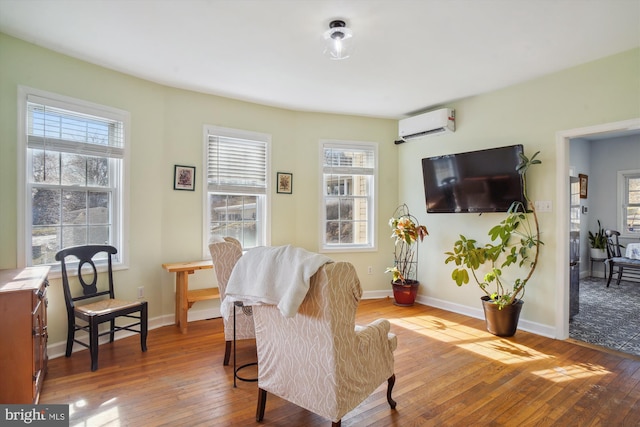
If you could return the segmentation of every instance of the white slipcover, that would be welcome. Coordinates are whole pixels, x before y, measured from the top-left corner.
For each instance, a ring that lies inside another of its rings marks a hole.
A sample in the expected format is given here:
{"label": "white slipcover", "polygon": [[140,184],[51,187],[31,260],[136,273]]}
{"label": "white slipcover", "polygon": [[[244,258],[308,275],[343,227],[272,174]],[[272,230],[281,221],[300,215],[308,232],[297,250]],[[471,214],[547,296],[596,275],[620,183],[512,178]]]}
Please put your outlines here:
{"label": "white slipcover", "polygon": [[257,305],[253,307],[258,358],[258,387],[317,414],[336,422],[366,399],[375,389],[394,375],[394,363],[393,352],[397,346],[397,337],[390,333],[390,322],[380,319],[362,327],[355,325],[356,308],[363,292],[353,265],[344,261],[323,265],[312,278],[309,291],[295,316],[291,318],[284,317],[275,305]]}

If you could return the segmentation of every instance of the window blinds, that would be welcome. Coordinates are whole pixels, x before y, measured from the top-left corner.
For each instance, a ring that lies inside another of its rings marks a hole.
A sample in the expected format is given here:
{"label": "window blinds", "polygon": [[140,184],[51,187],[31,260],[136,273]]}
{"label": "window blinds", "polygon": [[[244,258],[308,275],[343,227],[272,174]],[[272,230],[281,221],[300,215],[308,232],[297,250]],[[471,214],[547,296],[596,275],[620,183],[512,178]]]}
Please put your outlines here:
{"label": "window blinds", "polygon": [[124,158],[124,123],[120,120],[81,113],[54,106],[54,101],[49,102],[44,98],[29,95],[27,103],[27,143],[29,148],[49,150],[84,155],[118,158]]}
{"label": "window blinds", "polygon": [[267,146],[265,142],[253,140],[214,135],[209,135],[208,144],[207,172],[208,190],[212,192],[240,193],[245,194],[266,194],[267,181],[266,164]]}
{"label": "window blinds", "polygon": [[324,174],[341,175],[374,175],[375,167],[375,154],[374,149],[364,146],[360,149],[351,147],[346,148],[338,144],[325,143],[323,146],[324,151],[323,170]]}

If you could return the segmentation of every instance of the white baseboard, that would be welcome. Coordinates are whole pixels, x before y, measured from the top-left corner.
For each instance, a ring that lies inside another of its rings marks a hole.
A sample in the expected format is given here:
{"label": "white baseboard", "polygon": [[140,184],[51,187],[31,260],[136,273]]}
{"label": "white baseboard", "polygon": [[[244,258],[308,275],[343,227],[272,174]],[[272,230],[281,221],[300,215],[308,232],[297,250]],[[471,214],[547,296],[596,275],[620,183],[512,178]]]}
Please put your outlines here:
{"label": "white baseboard", "polygon": [[363,295],[361,299],[381,299],[389,297],[391,297],[392,299],[393,295],[392,290],[385,290],[383,291],[367,291],[363,292]]}
{"label": "white baseboard", "polygon": [[[221,317],[219,308],[215,308],[204,310],[188,310],[188,321],[195,321]],[[165,326],[175,324],[175,317],[172,313],[171,315],[165,315],[148,319],[148,329],[151,330]],[[47,344],[47,354],[50,359],[64,356],[66,349],[66,340]],[[137,333],[126,331],[116,332],[115,339],[116,341],[120,339],[135,335]],[[82,331],[75,334],[78,339],[88,341],[88,334]],[[79,351],[88,350],[84,346],[74,343],[72,353]],[[109,343],[109,336],[102,336],[99,340],[99,344]]]}
{"label": "white baseboard", "polygon": [[[478,319],[484,319],[484,314],[482,308],[474,308],[442,300],[435,298],[418,295],[416,301],[421,304],[461,314]],[[556,334],[556,328],[523,319],[519,319],[519,329],[547,337],[551,338],[555,338]],[[222,317],[218,308],[203,310],[188,310],[188,322]],[[175,316],[172,314],[157,317],[149,319],[148,329],[150,330],[169,325],[175,324]],[[51,359],[64,356],[66,347],[66,341],[47,344],[47,351],[48,355]],[[363,292],[362,299],[380,299],[389,297],[393,297],[392,289],[382,291],[367,291]],[[134,332],[124,331],[116,334],[116,340],[135,335]],[[73,348],[73,352],[86,350],[86,348],[76,343]],[[109,338],[106,335],[100,338],[100,344],[107,343]],[[82,339],[87,335],[80,332],[77,338]]]}
{"label": "white baseboard", "polygon": [[[430,297],[426,297],[418,296],[417,301],[422,304],[461,314],[478,319],[484,320],[484,311],[480,308],[474,308]],[[518,329],[550,338],[556,338],[556,328],[530,321],[521,318],[518,323]]]}
{"label": "white baseboard", "polygon": [[[461,314],[477,319],[484,320],[484,313],[481,307],[476,308],[450,302],[427,296],[418,295],[415,301],[421,304]],[[518,325],[518,329],[551,338],[556,338],[556,328],[530,321],[520,318]],[[376,299],[388,297],[393,298],[392,290],[386,291],[368,291],[363,293],[362,299]]]}

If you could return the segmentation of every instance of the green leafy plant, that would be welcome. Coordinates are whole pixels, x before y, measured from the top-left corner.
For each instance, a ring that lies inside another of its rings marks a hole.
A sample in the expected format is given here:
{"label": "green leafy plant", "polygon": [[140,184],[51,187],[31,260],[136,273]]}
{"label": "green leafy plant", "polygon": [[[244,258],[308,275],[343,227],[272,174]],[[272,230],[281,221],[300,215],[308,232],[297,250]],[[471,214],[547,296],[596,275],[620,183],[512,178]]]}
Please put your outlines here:
{"label": "green leafy plant", "polygon": [[600,220],[598,220],[598,230],[595,234],[590,231],[588,232],[588,236],[590,243],[590,247],[594,249],[598,249],[605,250],[606,246],[606,238],[604,230],[602,229]]}
{"label": "green leafy plant", "polygon": [[[525,287],[537,266],[540,246],[544,244],[540,239],[539,223],[535,209],[528,196],[527,189],[526,173],[532,165],[541,164],[540,160],[536,159],[539,150],[530,159],[521,152],[519,165],[515,168],[522,177],[524,197],[528,207],[521,202],[514,202],[508,210],[506,218],[487,232],[492,242],[483,245],[462,235],[454,244],[453,251],[446,252],[447,257],[445,263],[453,262],[456,266],[450,275],[458,286],[469,283],[471,275],[482,290],[501,309],[524,296]],[[512,266],[527,269],[524,276],[508,282],[503,275],[503,269]],[[482,268],[489,271],[482,277],[478,271]]]}
{"label": "green leafy plant", "polygon": [[428,233],[426,226],[420,225],[415,217],[411,215],[406,204],[404,204],[395,209],[394,215],[389,221],[389,225],[393,231],[391,238],[395,240],[394,259],[394,266],[386,269],[385,272],[389,272],[393,273],[393,282],[400,281],[403,285],[408,281],[417,280],[416,257],[416,251],[414,246],[418,241],[422,241]]}

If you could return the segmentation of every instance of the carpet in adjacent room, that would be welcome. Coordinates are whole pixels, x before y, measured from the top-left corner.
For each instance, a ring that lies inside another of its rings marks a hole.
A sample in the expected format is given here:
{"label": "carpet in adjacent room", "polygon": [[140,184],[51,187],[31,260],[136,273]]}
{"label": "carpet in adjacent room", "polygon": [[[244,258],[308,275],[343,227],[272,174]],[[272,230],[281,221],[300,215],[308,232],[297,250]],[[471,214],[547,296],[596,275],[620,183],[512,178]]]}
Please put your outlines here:
{"label": "carpet in adjacent room", "polygon": [[619,351],[640,356],[640,283],[622,280],[619,286],[615,284],[615,276],[609,288],[606,287],[606,279],[590,277],[580,280],[580,298],[579,311],[570,322],[569,329],[570,338]]}

